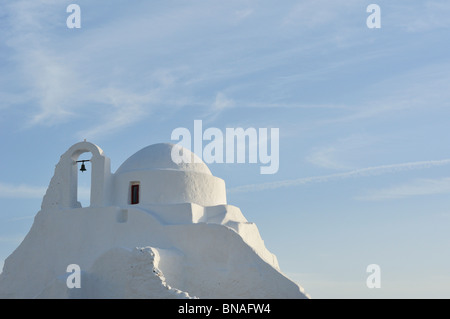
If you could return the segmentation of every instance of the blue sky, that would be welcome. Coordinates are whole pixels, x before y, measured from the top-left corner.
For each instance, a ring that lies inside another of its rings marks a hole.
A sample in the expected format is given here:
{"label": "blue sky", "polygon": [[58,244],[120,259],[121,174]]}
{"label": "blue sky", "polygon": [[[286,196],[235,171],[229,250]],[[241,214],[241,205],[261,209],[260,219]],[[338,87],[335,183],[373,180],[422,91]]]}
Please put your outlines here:
{"label": "blue sky", "polygon": [[[280,128],[280,169],[273,175],[259,175],[259,164],[209,164],[213,174],[226,180],[229,204],[239,206],[248,220],[256,223],[268,248],[277,255],[282,271],[302,285],[313,298],[450,298],[450,148],[445,147],[449,139],[450,107],[450,3],[446,1],[364,1],[360,0],[272,1],[132,1],[17,1],[2,1],[0,6],[0,144],[2,151],[0,164],[0,264],[18,245],[29,230],[60,156],[72,145],[84,139],[99,145],[111,159],[113,172],[133,153],[150,144],[170,141],[171,131],[178,127],[193,129],[194,120],[202,119],[204,127]],[[375,263],[381,266],[381,289],[367,289],[366,266]],[[381,9],[381,29],[370,29],[366,27],[367,5],[377,3]],[[81,6],[81,29],[68,29],[66,8],[71,2]]]}

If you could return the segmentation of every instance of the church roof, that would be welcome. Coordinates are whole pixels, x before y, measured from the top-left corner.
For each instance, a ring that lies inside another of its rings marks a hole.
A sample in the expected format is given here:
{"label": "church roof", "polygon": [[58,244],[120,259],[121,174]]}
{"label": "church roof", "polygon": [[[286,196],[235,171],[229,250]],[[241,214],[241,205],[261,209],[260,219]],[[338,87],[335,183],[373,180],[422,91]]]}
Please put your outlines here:
{"label": "church roof", "polygon": [[183,151],[187,156],[187,158],[192,158],[191,163],[186,163],[182,162],[178,164],[173,161],[171,155],[175,144],[167,143],[160,143],[151,145],[140,150],[130,157],[117,169],[116,174],[118,174],[132,171],[155,170],[169,170],[192,171],[205,174],[212,175],[211,172],[205,163],[195,154],[183,147]]}

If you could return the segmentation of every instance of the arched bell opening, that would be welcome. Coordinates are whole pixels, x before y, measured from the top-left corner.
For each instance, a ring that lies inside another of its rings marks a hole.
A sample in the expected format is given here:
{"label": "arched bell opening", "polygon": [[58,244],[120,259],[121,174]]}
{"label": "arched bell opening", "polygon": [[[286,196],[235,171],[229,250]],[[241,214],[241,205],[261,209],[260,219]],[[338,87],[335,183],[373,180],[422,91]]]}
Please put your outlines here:
{"label": "arched bell opening", "polygon": [[61,186],[61,206],[68,208],[93,207],[101,207],[106,205],[109,201],[111,173],[110,172],[110,160],[103,155],[103,151],[97,146],[89,142],[84,141],[74,145],[61,157],[62,182]]}
{"label": "arched bell opening", "polygon": [[77,202],[83,207],[91,207],[91,193],[92,173],[93,171],[91,162],[92,156],[91,152],[81,153],[78,160],[76,161],[77,165]]}
{"label": "arched bell opening", "polygon": [[93,154],[89,150],[85,149],[78,149],[73,152],[70,159],[72,163],[70,171],[70,194],[72,205],[72,207],[89,207],[91,204],[92,182],[94,167],[92,164]]}
{"label": "arched bell opening", "polygon": [[61,209],[70,209],[84,207],[104,207],[110,205],[111,201],[112,183],[112,176],[110,168],[110,159],[104,155],[102,150],[96,145],[92,143],[84,141],[76,144],[69,148],[61,157],[55,168],[55,173],[51,181],[43,200],[41,208],[52,208],[57,207]]}

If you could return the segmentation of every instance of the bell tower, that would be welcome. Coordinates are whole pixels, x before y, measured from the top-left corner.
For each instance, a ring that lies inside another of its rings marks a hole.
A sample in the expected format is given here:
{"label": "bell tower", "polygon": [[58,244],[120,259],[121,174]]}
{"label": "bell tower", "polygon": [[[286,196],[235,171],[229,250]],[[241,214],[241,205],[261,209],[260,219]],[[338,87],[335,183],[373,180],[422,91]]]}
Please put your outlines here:
{"label": "bell tower", "polygon": [[103,154],[103,150],[96,145],[87,141],[83,141],[72,146],[62,155],[58,164],[56,165],[55,172],[43,201],[42,208],[47,208],[56,207],[60,209],[75,208],[82,207],[77,198],[78,178],[78,160],[81,154],[88,153],[92,154],[90,161],[92,169],[91,178],[90,207],[101,207],[108,206],[110,202],[111,186],[111,181],[112,177],[110,167],[110,159]]}

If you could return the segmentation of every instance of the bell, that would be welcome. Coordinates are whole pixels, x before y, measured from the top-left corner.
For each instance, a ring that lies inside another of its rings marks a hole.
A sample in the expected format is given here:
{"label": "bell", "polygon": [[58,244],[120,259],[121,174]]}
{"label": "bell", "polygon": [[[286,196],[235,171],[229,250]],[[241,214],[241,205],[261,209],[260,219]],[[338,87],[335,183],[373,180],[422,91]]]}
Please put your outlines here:
{"label": "bell", "polygon": [[85,172],[86,170],[86,168],[84,163],[83,161],[80,169],[81,172]]}

